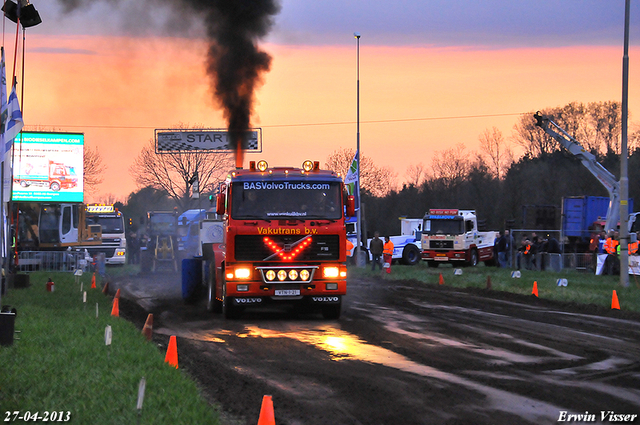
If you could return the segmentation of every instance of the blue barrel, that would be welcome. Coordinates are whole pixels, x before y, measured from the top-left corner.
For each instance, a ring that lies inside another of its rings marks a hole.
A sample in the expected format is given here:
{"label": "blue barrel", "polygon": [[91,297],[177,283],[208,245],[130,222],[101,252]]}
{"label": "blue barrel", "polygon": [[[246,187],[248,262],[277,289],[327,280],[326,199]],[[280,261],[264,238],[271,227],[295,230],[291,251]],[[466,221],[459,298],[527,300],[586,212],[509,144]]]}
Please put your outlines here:
{"label": "blue barrel", "polygon": [[182,296],[185,300],[193,298],[194,295],[196,295],[202,280],[202,259],[182,259]]}

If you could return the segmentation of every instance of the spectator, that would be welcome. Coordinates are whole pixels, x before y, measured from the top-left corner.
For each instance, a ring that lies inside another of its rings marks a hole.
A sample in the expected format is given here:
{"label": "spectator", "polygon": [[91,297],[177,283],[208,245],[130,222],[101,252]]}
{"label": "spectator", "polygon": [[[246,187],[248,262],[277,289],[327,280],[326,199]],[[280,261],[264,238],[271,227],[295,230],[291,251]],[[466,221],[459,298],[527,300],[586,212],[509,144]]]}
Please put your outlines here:
{"label": "spectator", "polygon": [[385,263],[383,268],[386,268],[386,273],[390,274],[391,270],[391,265],[394,248],[394,244],[390,241],[390,237],[389,236],[385,236],[385,241],[383,249],[384,264]]}
{"label": "spectator", "polygon": [[382,271],[382,267],[381,258],[383,253],[384,247],[384,243],[379,237],[379,232],[376,231],[374,234],[374,238],[370,241],[369,250],[371,254],[372,258],[372,271],[375,271],[377,264]]}

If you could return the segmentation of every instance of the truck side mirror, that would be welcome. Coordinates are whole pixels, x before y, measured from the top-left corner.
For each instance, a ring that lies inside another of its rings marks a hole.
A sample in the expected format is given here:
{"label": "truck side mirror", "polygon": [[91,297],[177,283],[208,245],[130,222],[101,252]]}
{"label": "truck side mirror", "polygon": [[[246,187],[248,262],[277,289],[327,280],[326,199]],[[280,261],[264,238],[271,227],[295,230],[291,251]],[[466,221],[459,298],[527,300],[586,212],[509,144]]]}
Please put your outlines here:
{"label": "truck side mirror", "polygon": [[355,198],[352,194],[347,196],[346,207],[346,215],[349,217],[353,217],[356,215],[355,212]]}
{"label": "truck side mirror", "polygon": [[220,215],[224,215],[225,213],[225,194],[223,193],[218,193],[216,197],[216,214]]}

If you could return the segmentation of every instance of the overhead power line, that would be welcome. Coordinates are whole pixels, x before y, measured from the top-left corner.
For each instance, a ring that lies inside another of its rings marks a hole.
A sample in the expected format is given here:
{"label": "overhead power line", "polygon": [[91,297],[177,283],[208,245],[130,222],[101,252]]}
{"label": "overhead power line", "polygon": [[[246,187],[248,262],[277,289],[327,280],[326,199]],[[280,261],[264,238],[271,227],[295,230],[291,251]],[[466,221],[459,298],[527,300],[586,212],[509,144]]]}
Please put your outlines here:
{"label": "overhead power line", "polygon": [[[453,116],[433,117],[411,118],[371,120],[360,120],[361,124],[393,123],[408,122],[467,119],[512,116],[519,116],[527,112],[519,112],[517,113],[483,114],[473,115],[465,115]],[[151,129],[162,128],[165,126],[134,126],[112,125],[66,125],[58,124],[54,125],[42,124],[37,124],[33,127],[49,127],[72,128],[92,128],[115,129]],[[261,125],[260,128],[274,128],[297,127],[323,126],[344,125],[348,125],[355,124],[355,121],[338,121],[334,122],[308,123],[283,124]]]}

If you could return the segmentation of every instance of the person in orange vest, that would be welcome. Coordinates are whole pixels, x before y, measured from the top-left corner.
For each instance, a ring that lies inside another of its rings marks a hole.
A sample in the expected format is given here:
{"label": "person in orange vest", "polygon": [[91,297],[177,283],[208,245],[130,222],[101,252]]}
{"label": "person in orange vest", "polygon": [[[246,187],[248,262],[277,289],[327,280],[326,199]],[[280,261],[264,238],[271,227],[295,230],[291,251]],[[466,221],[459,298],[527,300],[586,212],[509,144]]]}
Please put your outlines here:
{"label": "person in orange vest", "polygon": [[630,243],[629,243],[628,247],[629,255],[636,255],[638,252],[639,243],[638,241],[640,238],[640,232],[638,232],[636,242]]}
{"label": "person in orange vest", "polygon": [[346,252],[347,260],[352,262],[354,264],[353,253],[354,244],[348,239],[346,239]]}
{"label": "person in orange vest", "polygon": [[609,231],[609,235],[604,244],[604,251],[608,254],[606,259],[603,271],[604,274],[619,274],[619,267],[618,250],[617,250],[619,243],[615,234],[613,230]]}
{"label": "person in orange vest", "polygon": [[392,257],[394,249],[394,244],[390,240],[389,236],[385,236],[385,241],[384,245],[383,252],[384,263],[383,268],[386,269],[386,273],[390,274],[391,270],[391,267]]}

